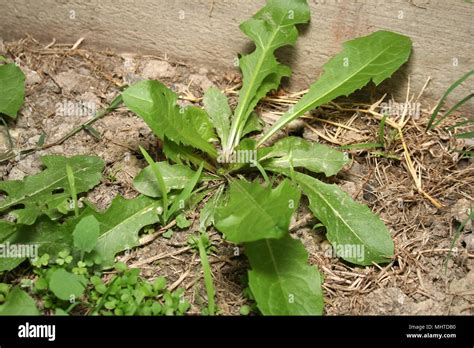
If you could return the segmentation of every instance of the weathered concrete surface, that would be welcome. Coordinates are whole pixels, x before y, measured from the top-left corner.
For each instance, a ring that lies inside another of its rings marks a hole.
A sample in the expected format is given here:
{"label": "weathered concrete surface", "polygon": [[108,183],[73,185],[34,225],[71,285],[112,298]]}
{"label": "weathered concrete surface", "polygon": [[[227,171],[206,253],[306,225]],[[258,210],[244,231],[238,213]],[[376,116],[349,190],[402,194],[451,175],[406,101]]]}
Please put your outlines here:
{"label": "weathered concrete surface", "polygon": [[[21,38],[27,33],[48,42],[54,37],[60,41],[74,42],[80,37],[86,37],[85,43],[103,48],[110,47],[121,50],[165,54],[173,58],[219,69],[231,69],[237,53],[252,49],[249,40],[238,30],[238,25],[264,4],[263,0],[254,1],[218,0],[133,0],[127,1],[97,0],[45,0],[41,1],[9,0],[0,0],[0,36],[7,40]],[[321,73],[321,67],[327,59],[339,51],[342,43],[346,40],[381,29],[388,29],[410,36],[414,43],[414,53],[407,67],[396,75],[390,84],[402,92],[406,83],[407,75],[411,76],[413,92],[417,94],[429,75],[433,79],[425,95],[437,100],[452,82],[474,67],[474,30],[472,24],[474,5],[462,0],[344,0],[309,0],[313,19],[309,26],[301,28],[302,35],[295,49],[285,49],[279,53],[283,61],[290,62],[294,70],[292,89],[304,88]],[[474,89],[472,79],[463,84],[457,95],[465,95]]]}

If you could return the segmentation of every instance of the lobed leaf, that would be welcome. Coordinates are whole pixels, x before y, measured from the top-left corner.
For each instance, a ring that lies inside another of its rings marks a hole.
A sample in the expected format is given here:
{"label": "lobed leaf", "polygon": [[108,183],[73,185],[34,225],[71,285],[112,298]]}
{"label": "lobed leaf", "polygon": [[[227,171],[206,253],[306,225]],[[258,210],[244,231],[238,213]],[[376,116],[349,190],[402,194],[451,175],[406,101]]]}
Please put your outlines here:
{"label": "lobed leaf", "polygon": [[291,75],[291,69],[277,61],[274,55],[274,51],[283,46],[294,45],[299,35],[295,25],[308,22],[310,17],[310,12],[306,0],[269,0],[266,5],[251,18],[240,25],[241,30],[254,41],[256,47],[255,51],[240,58],[240,66],[243,77],[243,83],[239,95],[239,101],[235,112],[228,143],[226,148],[230,149],[237,146],[249,116],[252,112],[260,99],[264,97],[270,90],[278,88],[282,78]]}
{"label": "lobed leaf", "polygon": [[0,212],[9,211],[17,218],[16,223],[29,224],[33,224],[41,213],[46,213],[51,217],[55,217],[62,205],[67,206],[67,201],[71,196],[71,192],[66,169],[68,164],[71,168],[74,177],[76,193],[79,193],[88,191],[99,183],[101,178],[101,173],[104,167],[104,162],[99,157],[91,156],[74,156],[69,158],[61,156],[50,155],[40,158],[47,169],[35,175],[29,176],[20,181],[8,181],[0,182],[0,191],[4,191],[8,197],[0,201]]}
{"label": "lobed leaf", "polygon": [[216,138],[213,129],[213,127],[206,112],[198,108],[189,106],[181,108],[177,105],[177,95],[161,83],[157,81],[147,80],[139,82],[125,90],[122,94],[123,100],[126,106],[131,110],[140,116],[160,139],[164,140],[165,136],[172,141],[178,144],[188,145],[205,152],[214,158],[217,156],[217,151],[210,142]]}
{"label": "lobed leaf", "polygon": [[196,150],[190,146],[188,146],[181,144],[177,144],[170,140],[165,137],[163,141],[163,152],[168,160],[176,163],[177,164],[190,166],[191,163],[197,167],[202,163],[204,164],[204,168],[207,170],[213,171],[214,167],[210,164],[202,157],[200,155],[197,150]]}
{"label": "lobed leaf", "polygon": [[100,227],[100,231],[97,243],[91,253],[86,256],[86,259],[93,261],[104,269],[113,266],[115,255],[119,252],[133,248],[139,244],[138,234],[141,228],[159,222],[159,216],[157,212],[162,202],[143,196],[139,196],[130,200],[125,199],[118,195],[113,201],[110,207],[103,213],[97,212],[88,206],[83,212],[81,216],[94,216],[99,223]]}
{"label": "lobed leaf", "polygon": [[[0,244],[6,247],[9,245],[23,245],[37,248],[38,257],[46,253],[53,257],[63,250],[69,250],[73,242],[72,233],[75,224],[74,220],[69,220],[64,224],[54,221],[44,215],[39,217],[33,225],[13,224],[4,221],[0,222]],[[0,271],[13,269],[27,258],[22,256],[20,257],[0,258]]]}
{"label": "lobed leaf", "polygon": [[[99,226],[99,232],[94,244],[92,251],[85,256],[86,260],[92,261],[104,268],[113,266],[115,255],[120,252],[134,247],[139,244],[138,235],[141,228],[159,222],[158,208],[162,206],[160,201],[144,196],[140,196],[130,200],[117,196],[113,201],[110,207],[104,212],[95,211],[93,207],[87,206],[78,218],[70,219],[63,223],[53,221],[42,215],[33,226],[7,223],[0,224],[3,230],[0,234],[0,243],[34,245],[38,245],[38,255],[40,256],[46,253],[53,257],[63,250],[71,250],[73,244],[87,252],[92,243],[89,236],[85,238],[78,236],[82,233],[89,234],[84,229],[90,224],[85,222],[95,219]],[[26,259],[0,259],[0,270],[10,270]],[[90,227],[95,228],[95,221]]]}
{"label": "lobed leaf", "polygon": [[324,65],[324,72],[318,81],[312,85],[309,90],[298,103],[289,109],[259,140],[258,145],[262,144],[280,129],[290,122],[307,112],[340,96],[346,96],[363,87],[371,81],[378,85],[384,80],[389,77],[403,64],[408,60],[411,50],[411,41],[408,37],[388,31],[378,31],[367,36],[354,39],[345,43],[343,51],[334,57]]}

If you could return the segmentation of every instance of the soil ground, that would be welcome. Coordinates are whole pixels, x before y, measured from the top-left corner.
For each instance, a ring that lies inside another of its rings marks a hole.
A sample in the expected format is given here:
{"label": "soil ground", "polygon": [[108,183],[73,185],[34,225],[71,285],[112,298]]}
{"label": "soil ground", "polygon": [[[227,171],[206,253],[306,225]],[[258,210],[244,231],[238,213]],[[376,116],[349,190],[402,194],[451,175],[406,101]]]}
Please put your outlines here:
{"label": "soil ground", "polygon": [[[421,95],[421,115],[408,118],[403,130],[404,140],[413,165],[420,174],[422,188],[432,201],[418,191],[404,156],[404,148],[398,133],[387,124],[385,156],[369,151],[350,151],[351,163],[337,176],[327,180],[337,183],[358,201],[367,205],[382,218],[389,228],[395,242],[396,256],[389,265],[362,267],[353,266],[327,254],[328,245],[322,229],[311,229],[317,222],[308,217],[307,201],[303,201],[291,228],[292,234],[302,239],[308,250],[310,263],[317,265],[324,275],[325,311],[328,315],[372,314],[379,315],[439,314],[474,315],[474,242],[472,222],[467,223],[456,243],[454,251],[448,260],[448,255],[458,227],[466,218],[473,201],[473,159],[463,159],[455,149],[465,149],[472,145],[439,128],[428,133],[424,131],[433,103],[426,102]],[[55,141],[92,117],[86,111],[73,116],[61,115],[57,108],[70,102],[106,107],[120,91],[120,87],[146,78],[158,79],[182,96],[180,103],[199,105],[204,91],[214,84],[226,92],[235,107],[240,76],[235,70],[222,73],[168,60],[166,56],[146,56],[95,51],[57,44],[46,46],[29,37],[18,42],[0,43],[0,53],[17,62],[27,76],[27,89],[25,103],[17,120],[8,124],[14,149],[19,150],[35,146],[43,133],[47,144]],[[20,179],[41,170],[40,156],[47,154],[75,155],[80,154],[98,155],[106,161],[106,167],[102,182],[86,197],[104,210],[118,193],[129,199],[137,195],[132,185],[133,178],[146,164],[137,148],[141,145],[160,158],[159,143],[143,121],[125,108],[119,108],[92,125],[100,135],[99,140],[84,130],[59,145],[0,163],[0,176],[2,180]],[[160,275],[166,276],[173,288],[180,286],[186,288],[186,296],[192,304],[191,313],[198,314],[206,304],[206,295],[198,254],[187,245],[188,236],[196,230],[194,223],[189,230],[176,230],[169,240],[160,235],[143,235],[141,246],[119,257],[130,265],[141,267],[143,276],[152,279]],[[380,122],[370,110],[377,111],[376,97],[349,103],[330,104],[291,126],[289,131],[306,138],[335,146],[377,141]],[[217,305],[223,315],[238,315],[240,307],[248,302],[243,293],[247,265],[244,255],[235,255],[234,246],[222,240],[216,231],[210,230],[210,237],[215,248],[210,258],[213,271]],[[264,120],[270,121],[297,99],[299,95],[282,90],[270,97],[259,107]],[[2,128],[0,152],[9,151],[9,142]],[[198,210],[188,212],[188,217],[197,222],[199,217]],[[446,125],[454,124],[460,116],[447,120]],[[410,98],[421,93],[408,91]]]}

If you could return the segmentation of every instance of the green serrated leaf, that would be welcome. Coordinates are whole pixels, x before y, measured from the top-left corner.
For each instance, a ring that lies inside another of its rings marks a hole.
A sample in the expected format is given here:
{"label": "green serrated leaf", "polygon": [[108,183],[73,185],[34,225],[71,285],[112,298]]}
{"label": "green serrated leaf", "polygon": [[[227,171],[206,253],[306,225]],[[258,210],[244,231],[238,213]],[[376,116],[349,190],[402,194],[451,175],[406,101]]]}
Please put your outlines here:
{"label": "green serrated leaf", "polygon": [[36,306],[35,302],[27,293],[16,286],[9,292],[7,296],[4,304],[0,306],[0,316],[15,315],[21,315],[32,316],[40,314]]}
{"label": "green serrated leaf", "polygon": [[84,276],[76,275],[61,268],[55,270],[50,274],[49,283],[49,288],[54,294],[57,298],[65,301],[69,301],[72,299],[76,299],[81,296],[84,292],[85,288],[87,284],[87,280]]}
{"label": "green serrated leaf", "polygon": [[[196,172],[186,166],[178,164],[171,165],[163,161],[156,163],[163,178],[168,193],[172,190],[179,189],[183,189]],[[133,182],[133,186],[138,192],[151,197],[161,197],[162,195],[157,182],[157,179],[150,166],[148,166],[141,171],[135,178]]]}
{"label": "green serrated leaf", "polygon": [[73,238],[74,246],[81,251],[85,252],[89,252],[93,250],[97,242],[99,235],[100,228],[99,223],[96,218],[92,215],[83,217],[75,227],[73,234]]}
{"label": "green serrated leaf", "polygon": [[266,153],[263,158],[258,158],[265,169],[276,171],[280,169],[300,168],[305,168],[316,173],[323,173],[327,176],[331,176],[337,174],[349,161],[346,155],[328,146],[321,144],[313,143],[298,137],[285,137],[273,145]]}
{"label": "green serrated leaf", "polygon": [[236,243],[248,242],[271,238],[280,238],[287,233],[291,217],[299,205],[300,191],[287,180],[283,181],[277,188],[265,187],[257,182],[250,183],[243,180],[235,180],[230,183],[230,190],[228,194],[229,200],[226,205],[219,207],[216,213],[214,226],[225,235],[229,241]]}
{"label": "green serrated leaf", "polygon": [[[51,256],[56,256],[60,251],[70,249],[72,242],[72,233],[74,222],[73,220],[69,220],[64,224],[54,221],[43,215],[38,218],[33,226],[28,225],[16,224],[5,222],[0,222],[0,244],[28,246],[29,253],[34,253],[34,249],[39,256],[47,253]],[[16,257],[14,258],[0,258],[0,270],[10,270],[14,268],[26,259],[26,257]],[[29,255],[33,257],[36,255]]]}
{"label": "green serrated leaf", "polygon": [[5,64],[0,66],[0,114],[2,113],[12,118],[16,118],[17,114],[24,102],[25,88],[25,76],[19,67],[14,64]]}
{"label": "green serrated leaf", "polygon": [[307,265],[308,255],[302,243],[287,234],[279,239],[263,240],[245,244],[245,252],[250,262],[251,269],[248,273],[249,279],[249,286],[260,310],[265,315],[321,315],[324,306],[321,284],[321,277],[316,266]]}
{"label": "green serrated leaf", "polygon": [[378,31],[370,35],[352,40],[344,43],[344,50],[324,65],[324,73],[317,82],[312,85],[309,90],[296,105],[292,106],[259,140],[258,145],[262,144],[280,129],[290,122],[307,112],[338,97],[348,95],[368,84],[371,80],[377,85],[389,77],[403,64],[408,60],[411,50],[411,41],[408,37],[388,31]]}
{"label": "green serrated leaf", "polygon": [[144,196],[140,196],[131,200],[127,200],[118,195],[113,201],[109,209],[103,213],[94,211],[90,206],[84,210],[82,216],[92,215],[96,218],[100,225],[100,232],[96,245],[90,254],[86,256],[86,260],[92,261],[104,268],[113,267],[115,255],[119,252],[133,248],[139,244],[138,233],[142,227],[159,222],[159,216],[156,210],[161,206],[161,202]]}
{"label": "green serrated leaf", "polygon": [[277,88],[282,77],[291,75],[291,69],[277,61],[274,55],[274,51],[282,46],[293,45],[299,36],[295,25],[308,22],[310,17],[309,8],[305,0],[269,0],[266,5],[251,18],[240,25],[241,30],[255,42],[256,47],[255,51],[242,57],[239,64],[243,74],[243,84],[239,94],[239,101],[235,113],[230,133],[227,149],[231,149],[237,145],[249,116],[260,99],[266,95],[270,90]]}
{"label": "green serrated leaf", "polygon": [[349,262],[360,265],[370,265],[374,262],[379,263],[389,262],[394,253],[394,245],[389,232],[384,224],[377,215],[373,214],[368,207],[353,201],[351,197],[336,185],[329,185],[302,173],[295,173],[294,178],[310,201],[309,208],[318,219],[323,223],[327,230],[327,237],[333,246],[336,255]]}
{"label": "green serrated leaf", "polygon": [[70,198],[71,194],[66,169],[67,164],[71,167],[75,182],[75,186],[77,193],[85,192],[89,190],[99,183],[104,165],[103,160],[98,157],[92,156],[76,156],[68,158],[67,157],[50,155],[41,158],[46,169],[38,174],[26,177],[23,181],[8,181],[0,182],[0,191],[4,191],[7,195],[6,199],[0,200],[0,212],[11,210],[11,214],[17,217],[16,223],[28,224],[31,225],[41,213],[46,213],[51,217],[55,217],[58,207]]}
{"label": "green serrated leaf", "polygon": [[139,82],[125,90],[122,94],[125,105],[131,110],[140,116],[160,139],[164,139],[165,136],[175,143],[180,144],[188,145],[205,152],[215,159],[217,152],[213,145],[208,142],[215,139],[212,125],[206,113],[202,110],[198,108],[189,106],[181,109],[177,104],[177,95],[161,83],[157,81],[147,80]]}
{"label": "green serrated leaf", "polygon": [[208,114],[214,126],[221,141],[221,144],[226,144],[230,128],[230,120],[232,113],[228,103],[227,97],[217,88],[211,86],[204,95],[203,100],[204,107]]}
{"label": "green serrated leaf", "polygon": [[166,156],[168,160],[182,165],[188,165],[192,164],[198,167],[202,163],[204,163],[204,168],[207,170],[213,171],[214,167],[207,162],[206,162],[204,158],[200,156],[194,148],[181,144],[177,144],[166,138],[163,141],[163,152]]}

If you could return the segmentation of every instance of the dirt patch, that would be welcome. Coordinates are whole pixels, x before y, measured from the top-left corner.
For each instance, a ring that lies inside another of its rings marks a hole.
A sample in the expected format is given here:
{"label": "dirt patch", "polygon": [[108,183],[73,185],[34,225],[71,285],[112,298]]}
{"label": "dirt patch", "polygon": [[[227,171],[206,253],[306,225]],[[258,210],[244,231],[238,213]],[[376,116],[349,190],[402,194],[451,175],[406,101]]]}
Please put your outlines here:
{"label": "dirt patch", "polygon": [[[329,180],[338,184],[358,201],[367,205],[380,215],[389,228],[395,241],[396,256],[390,264],[381,266],[355,267],[328,255],[328,244],[322,229],[312,229],[316,222],[311,218],[304,200],[291,226],[292,233],[302,239],[310,255],[310,262],[318,266],[324,275],[325,310],[328,315],[362,314],[474,314],[474,245],[471,222],[466,225],[445,268],[445,264],[456,230],[473,204],[473,167],[471,159],[463,159],[452,149],[462,149],[469,145],[440,129],[428,133],[424,131],[431,105],[424,105],[420,98],[422,109],[418,118],[409,118],[403,129],[404,141],[415,167],[420,171],[424,193],[443,206],[438,208],[417,190],[404,158],[405,147],[397,134],[388,124],[384,157],[368,151],[351,151],[352,162],[336,177]],[[169,61],[164,57],[71,49],[71,45],[57,45],[46,47],[30,38],[0,46],[0,52],[18,63],[27,76],[27,90],[25,103],[16,122],[9,122],[14,151],[34,147],[44,133],[46,143],[54,142],[89,119],[96,110],[107,106],[125,85],[147,78],[158,79],[178,93],[182,104],[199,104],[204,90],[215,84],[230,96],[231,106],[235,106],[240,78],[232,71],[222,74],[218,72]],[[124,108],[119,108],[93,124],[99,138],[84,130],[56,147],[0,162],[1,180],[21,179],[40,170],[40,156],[47,154],[75,155],[90,154],[100,156],[106,163],[103,181],[86,197],[104,210],[118,193],[129,199],[137,195],[132,186],[133,177],[146,165],[138,149],[141,144],[157,157],[161,156],[157,140],[142,120]],[[152,279],[160,275],[167,276],[172,287],[185,287],[187,297],[192,304],[191,313],[199,314],[207,302],[198,255],[187,243],[189,235],[195,231],[199,213],[190,210],[188,217],[196,221],[189,230],[175,229],[171,238],[142,236],[143,245],[119,257],[129,264],[142,267],[142,276]],[[290,132],[334,146],[376,141],[380,122],[370,113],[353,109],[369,110],[375,100],[369,99],[356,103],[343,101],[323,107],[306,118],[291,124]],[[217,304],[222,314],[238,314],[241,306],[247,302],[243,294],[247,262],[241,251],[222,240],[219,233],[211,230],[210,237],[215,248],[210,258],[214,276]],[[264,120],[272,121],[301,95],[281,91],[267,99],[259,108]],[[9,142],[2,128],[0,148],[3,152],[9,149]]]}

